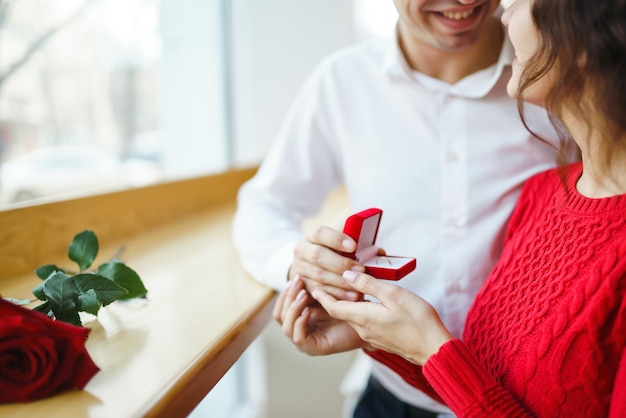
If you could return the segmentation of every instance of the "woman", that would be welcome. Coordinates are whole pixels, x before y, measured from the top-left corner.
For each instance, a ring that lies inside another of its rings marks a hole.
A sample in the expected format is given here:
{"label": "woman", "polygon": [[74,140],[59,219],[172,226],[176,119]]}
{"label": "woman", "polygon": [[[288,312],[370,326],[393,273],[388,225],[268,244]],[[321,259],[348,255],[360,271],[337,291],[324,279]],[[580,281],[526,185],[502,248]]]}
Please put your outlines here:
{"label": "woman", "polygon": [[374,297],[376,302],[339,301],[319,289],[311,294],[331,316],[322,330],[307,327],[309,317],[324,314],[313,306],[298,280],[279,298],[274,314],[282,320],[284,330],[301,343],[302,351],[322,353],[361,347],[402,375],[406,380],[445,402],[458,416],[547,417],[626,417],[626,80],[626,0],[516,0],[502,17],[517,53],[507,91],[513,97],[545,107],[566,141],[569,134],[581,150],[582,162],[541,173],[527,182],[508,226],[503,254],[468,313],[463,340],[453,338],[429,303],[407,290],[356,271],[345,271],[344,278],[358,291]]}

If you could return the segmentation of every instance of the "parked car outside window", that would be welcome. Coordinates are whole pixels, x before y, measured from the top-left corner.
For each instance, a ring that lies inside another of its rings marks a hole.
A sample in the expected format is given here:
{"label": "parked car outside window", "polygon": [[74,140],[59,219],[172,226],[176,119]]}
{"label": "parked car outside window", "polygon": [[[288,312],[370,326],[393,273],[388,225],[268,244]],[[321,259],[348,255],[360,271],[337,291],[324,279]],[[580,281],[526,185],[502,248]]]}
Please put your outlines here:
{"label": "parked car outside window", "polygon": [[78,146],[53,146],[40,148],[4,163],[0,168],[0,202],[2,206],[44,199],[63,199],[116,190],[142,186],[161,180],[161,171],[158,164],[153,161],[135,158],[123,160],[114,154],[94,148]]}

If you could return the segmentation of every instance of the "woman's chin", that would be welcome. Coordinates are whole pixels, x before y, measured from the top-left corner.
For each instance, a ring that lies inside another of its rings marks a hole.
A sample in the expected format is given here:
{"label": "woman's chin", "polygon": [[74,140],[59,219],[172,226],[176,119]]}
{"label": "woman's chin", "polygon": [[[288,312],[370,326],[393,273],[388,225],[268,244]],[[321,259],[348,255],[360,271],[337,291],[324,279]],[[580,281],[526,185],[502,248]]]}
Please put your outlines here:
{"label": "woman's chin", "polygon": [[507,93],[510,97],[514,99],[518,99],[519,95],[518,84],[516,80],[515,81],[513,77],[508,81],[507,86]]}

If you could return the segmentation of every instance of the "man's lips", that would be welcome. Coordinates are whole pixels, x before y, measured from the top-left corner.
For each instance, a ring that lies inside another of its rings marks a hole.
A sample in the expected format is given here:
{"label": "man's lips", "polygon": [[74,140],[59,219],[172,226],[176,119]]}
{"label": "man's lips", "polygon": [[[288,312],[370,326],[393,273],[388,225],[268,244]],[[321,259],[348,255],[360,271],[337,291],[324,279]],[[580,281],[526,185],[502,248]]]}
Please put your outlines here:
{"label": "man's lips", "polygon": [[457,9],[438,11],[434,11],[432,12],[438,20],[440,22],[452,30],[459,31],[467,30],[473,27],[474,25],[480,18],[483,5],[479,5],[468,9]]}
{"label": "man's lips", "polygon": [[451,12],[447,11],[441,12],[441,13],[445,18],[453,20],[461,20],[466,19],[471,16],[472,16],[476,9],[474,7],[473,9],[462,11]]}

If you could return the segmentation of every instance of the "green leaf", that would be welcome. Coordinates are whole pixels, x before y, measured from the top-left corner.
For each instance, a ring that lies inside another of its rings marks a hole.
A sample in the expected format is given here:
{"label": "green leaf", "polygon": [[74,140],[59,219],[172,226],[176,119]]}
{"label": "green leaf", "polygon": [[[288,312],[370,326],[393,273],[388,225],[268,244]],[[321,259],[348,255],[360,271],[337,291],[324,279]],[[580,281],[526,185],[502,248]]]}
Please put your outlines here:
{"label": "green leaf", "polygon": [[80,311],[84,311],[94,315],[97,315],[100,308],[101,304],[96,293],[93,289],[89,289],[88,291],[78,296],[78,307]]}
{"label": "green leaf", "polygon": [[104,307],[129,292],[125,288],[106,277],[96,274],[86,273],[88,274],[79,274],[72,277],[79,291],[84,294],[91,290],[95,292],[97,299]]}
{"label": "green leaf", "polygon": [[50,317],[54,316],[53,315],[52,310],[51,312],[50,306],[48,302],[46,302],[44,303],[39,305],[32,309],[35,311],[37,311],[45,314]]}
{"label": "green leaf", "polygon": [[71,312],[77,313],[77,302],[79,290],[73,280],[62,272],[56,272],[51,275],[44,283],[43,291],[47,297],[47,301],[56,318],[63,321],[73,323],[75,319]]}
{"label": "green leaf", "polygon": [[47,300],[47,296],[45,295],[44,290],[45,281],[39,284],[33,288],[32,292],[38,299],[43,301]]}
{"label": "green leaf", "polygon": [[[34,271],[43,282],[33,288],[33,293],[42,303],[33,309],[44,313],[54,319],[82,326],[79,314],[82,311],[97,315],[101,307],[109,304],[116,300],[125,300],[135,298],[146,298],[147,290],[138,274],[118,259],[117,255],[109,262],[99,266],[96,274],[91,270],[87,272],[96,258],[99,248],[98,240],[94,232],[89,230],[85,230],[75,235],[69,247],[68,255],[71,260],[77,263],[80,269],[79,273],[64,269],[52,264],[43,265]],[[15,303],[27,304],[32,301],[26,300],[11,300]]]}
{"label": "green leaf", "polygon": [[122,300],[126,300],[134,298],[145,298],[147,294],[147,290],[138,274],[124,263],[117,261],[112,261],[107,263],[103,264],[98,267],[97,273],[113,281],[126,289],[129,292],[118,299]]}
{"label": "green leaf", "polygon": [[65,273],[65,270],[53,264],[47,264],[42,266],[35,270],[36,275],[41,279],[44,280],[48,278],[51,274],[57,271],[60,271]]}
{"label": "green leaf", "polygon": [[59,313],[55,313],[55,318],[58,320],[72,324],[78,326],[82,326],[82,322],[78,313],[78,311],[74,310],[66,310],[68,311],[63,311]]}
{"label": "green leaf", "polygon": [[94,232],[89,230],[85,230],[75,236],[69,246],[68,255],[70,259],[78,264],[81,271],[83,271],[90,267],[98,253],[99,247],[97,238]]}

